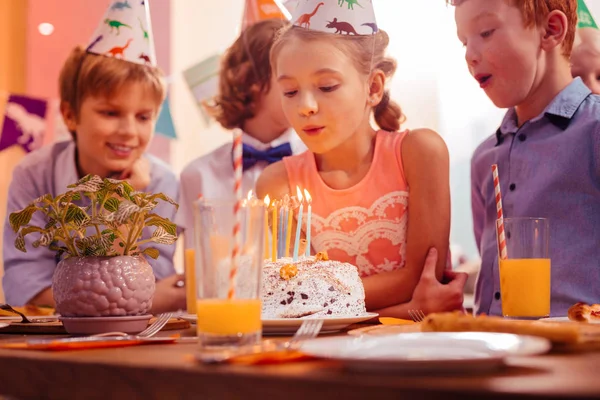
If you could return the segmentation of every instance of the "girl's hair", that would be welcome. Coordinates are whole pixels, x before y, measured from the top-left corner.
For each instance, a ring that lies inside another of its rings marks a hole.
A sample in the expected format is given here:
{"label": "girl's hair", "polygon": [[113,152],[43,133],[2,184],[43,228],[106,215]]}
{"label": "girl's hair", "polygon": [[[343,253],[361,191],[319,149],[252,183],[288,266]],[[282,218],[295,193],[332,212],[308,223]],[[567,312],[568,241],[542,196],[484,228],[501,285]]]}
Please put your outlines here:
{"label": "girl's hair", "polygon": [[147,92],[155,101],[158,110],[165,98],[165,88],[162,72],[157,68],[100,55],[88,53],[82,47],[78,46],[71,51],[61,70],[59,79],[60,103],[67,103],[78,119],[82,102],[89,96],[103,96],[110,97],[123,88],[126,84],[137,83],[142,84]]}
{"label": "girl's hair", "polygon": [[279,19],[268,19],[254,24],[246,28],[224,55],[221,61],[219,81],[219,92],[212,105],[205,102],[204,106],[208,113],[212,116],[226,129],[241,128],[245,121],[255,116],[261,96],[269,90],[272,73],[269,61],[269,54],[277,32],[289,23]]}
{"label": "girl's hair", "polygon": [[[379,30],[375,35],[358,35],[354,36],[346,35],[336,35],[293,26],[281,31],[271,51],[271,65],[275,66],[275,60],[282,46],[293,38],[297,38],[305,41],[328,40],[332,42],[353,60],[355,68],[361,73],[368,76],[373,70],[381,70],[389,80],[396,70],[396,60],[385,56],[385,51],[389,43],[389,37],[385,31]],[[373,108],[375,122],[380,128],[387,131],[397,131],[406,119],[397,103],[391,100],[389,90],[385,90],[383,97],[379,104]]]}

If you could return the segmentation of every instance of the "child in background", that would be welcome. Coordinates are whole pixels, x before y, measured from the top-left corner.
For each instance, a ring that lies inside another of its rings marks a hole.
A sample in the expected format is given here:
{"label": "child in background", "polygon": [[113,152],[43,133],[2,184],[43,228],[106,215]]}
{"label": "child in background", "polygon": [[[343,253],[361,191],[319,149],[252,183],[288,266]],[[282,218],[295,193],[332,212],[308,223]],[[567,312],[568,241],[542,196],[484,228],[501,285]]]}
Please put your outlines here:
{"label": "child in background", "polygon": [[578,18],[577,33],[574,46],[571,57],[571,72],[573,77],[580,77],[592,92],[596,94],[600,94],[600,31],[588,8],[583,0],[578,0]]}
{"label": "child in background", "polygon": [[[118,36],[111,34],[104,17],[93,38],[103,37],[99,40],[93,40],[87,52],[79,47],[74,48],[62,67],[59,82],[62,117],[73,137],[72,141],[58,142],[27,155],[15,168],[9,189],[3,244],[5,273],[2,281],[7,302],[16,306],[27,304],[54,306],[51,286],[53,274],[57,263],[54,252],[45,247],[34,248],[31,244],[34,238],[26,237],[28,251],[24,254],[14,247],[16,235],[9,225],[8,216],[11,212],[22,209],[35,199],[47,193],[55,196],[68,190],[66,186],[89,174],[126,179],[138,190],[163,193],[174,199],[178,198],[178,185],[175,176],[165,164],[145,152],[154,132],[154,128],[165,93],[162,74],[156,66],[153,43],[142,37],[143,32],[124,34]],[[172,286],[178,280],[173,265],[174,246],[156,245],[160,252],[158,259],[148,259],[158,280],[152,308],[153,313],[182,308],[185,303],[185,291]],[[147,15],[146,5],[120,12],[118,19],[124,22],[131,20],[131,26],[140,26],[138,17]],[[169,205],[158,204],[154,212],[173,221],[176,209]],[[131,52],[119,53],[123,60],[103,55],[126,42],[130,44]],[[35,213],[32,220],[33,225],[44,226],[41,213]],[[143,65],[144,61],[137,57],[140,53],[149,55],[150,65]],[[142,238],[148,238],[151,231],[144,231]],[[106,17],[111,18],[110,9]]]}
{"label": "child in background", "polygon": [[[450,220],[449,159],[445,143],[438,134],[428,129],[398,132],[403,116],[398,105],[391,100],[385,85],[396,69],[396,62],[384,55],[389,35],[377,28],[372,3],[363,1],[363,7],[342,8],[336,0],[310,0],[298,6],[293,19],[295,26],[284,30],[271,50],[271,62],[286,116],[310,151],[287,158],[266,168],[256,185],[259,199],[268,194],[273,198],[283,198],[286,194],[295,195],[297,186],[308,191],[312,198],[312,248],[314,252],[327,251],[331,259],[348,262],[357,266],[365,288],[367,309],[385,315],[407,318],[409,309],[421,309],[426,313],[461,308],[464,275],[445,287],[439,283],[443,277],[448,253]],[[428,251],[432,246],[443,256],[437,259],[435,250],[431,252],[425,272],[423,267]],[[370,122],[372,115],[380,129],[374,130]],[[424,296],[420,296],[424,289],[433,289]],[[416,289],[420,279],[423,285]],[[426,304],[427,297],[434,302]]]}
{"label": "child in background", "polygon": [[499,129],[476,149],[472,159],[472,203],[475,237],[482,259],[482,265],[476,288],[475,312],[501,316],[501,302],[496,234],[497,215],[491,165],[498,164],[504,217],[537,217],[550,219],[551,297],[551,316],[565,316],[569,307],[579,301],[593,303],[600,298],[599,249],[600,233],[600,184],[600,97],[592,94],[579,78],[572,79],[569,62],[577,20],[577,0],[454,0],[458,37],[465,47],[467,67],[496,107],[509,108]]}
{"label": "child in background", "polygon": [[[269,62],[269,53],[277,31],[288,24],[284,20],[268,19],[247,27],[227,51],[222,60],[219,81],[219,93],[213,106],[208,108],[209,113],[226,129],[234,129],[238,128],[242,130],[244,166],[242,189],[244,194],[254,189],[255,183],[265,166],[287,155],[296,154],[306,149],[283,115],[279,93],[273,89],[274,83]],[[231,144],[226,144],[206,155],[196,159],[186,166],[180,176],[181,186],[181,196],[180,207],[177,214],[177,224],[185,230],[184,237],[185,249],[193,248],[193,213],[192,204],[201,195],[206,198],[221,199],[234,199],[234,174]]]}

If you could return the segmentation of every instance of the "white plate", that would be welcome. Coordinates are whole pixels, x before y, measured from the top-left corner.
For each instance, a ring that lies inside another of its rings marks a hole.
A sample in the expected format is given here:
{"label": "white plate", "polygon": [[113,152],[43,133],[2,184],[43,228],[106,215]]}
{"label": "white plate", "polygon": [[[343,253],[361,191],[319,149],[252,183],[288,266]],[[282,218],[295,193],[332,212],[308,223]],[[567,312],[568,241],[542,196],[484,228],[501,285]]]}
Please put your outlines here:
{"label": "white plate", "polygon": [[10,323],[0,322],[0,329],[6,327],[10,325]]}
{"label": "white plate", "polygon": [[551,348],[550,341],[542,338],[500,333],[468,332],[455,333],[425,332],[423,333],[407,333],[384,336],[347,336],[316,339],[304,342],[301,347],[302,352],[317,357],[342,361],[347,368],[366,370],[381,370],[415,372],[431,371],[450,372],[480,371],[498,368],[503,365],[505,358],[511,356],[524,356],[545,353]]}
{"label": "white plate", "polygon": [[[541,320],[539,321],[556,322],[578,322],[576,321],[572,321],[567,317],[550,317],[548,318],[539,319]],[[600,321],[589,321],[591,322],[587,322],[587,323],[592,324],[600,324]],[[586,322],[580,322],[582,323],[586,323]]]}
{"label": "white plate", "polygon": [[[293,335],[301,325],[307,318],[287,318],[283,319],[263,319],[262,324],[263,334],[270,335]],[[321,318],[324,322],[320,333],[328,333],[337,332],[353,324],[378,317],[378,313],[367,313],[361,316],[345,317],[335,317]],[[197,316],[193,314],[184,314],[178,317],[191,323],[195,324],[197,320]]]}

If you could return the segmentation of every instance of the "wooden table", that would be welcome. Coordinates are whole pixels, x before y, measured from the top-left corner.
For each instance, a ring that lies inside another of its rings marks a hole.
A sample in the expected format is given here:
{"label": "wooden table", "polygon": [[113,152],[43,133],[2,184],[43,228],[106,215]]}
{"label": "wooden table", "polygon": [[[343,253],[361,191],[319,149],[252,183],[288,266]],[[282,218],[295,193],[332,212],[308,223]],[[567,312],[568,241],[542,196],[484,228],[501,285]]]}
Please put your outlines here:
{"label": "wooden table", "polygon": [[[313,361],[267,366],[204,366],[193,361],[196,344],[181,343],[169,345],[156,345],[109,349],[50,353],[33,351],[0,350],[0,395],[14,396],[19,399],[201,399],[296,399],[300,400],[335,399],[444,399],[579,399],[600,398],[600,352],[569,354],[559,354],[509,359],[507,368],[495,372],[472,375],[414,375],[362,373],[345,370],[335,362]],[[18,337],[17,335],[0,335],[0,340]],[[192,335],[194,330],[187,330],[182,335]]]}

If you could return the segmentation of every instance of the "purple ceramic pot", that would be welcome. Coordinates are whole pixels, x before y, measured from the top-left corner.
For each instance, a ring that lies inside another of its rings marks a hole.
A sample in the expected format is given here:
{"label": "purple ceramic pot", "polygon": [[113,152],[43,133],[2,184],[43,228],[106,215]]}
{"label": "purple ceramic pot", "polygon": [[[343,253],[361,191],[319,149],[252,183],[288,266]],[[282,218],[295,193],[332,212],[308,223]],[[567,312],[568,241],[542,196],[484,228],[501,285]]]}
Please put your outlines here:
{"label": "purple ceramic pot", "polygon": [[87,317],[128,316],[148,314],[152,304],[152,300],[155,289],[155,278],[152,268],[144,258],[139,256],[116,256],[114,257],[71,257],[60,261],[54,273],[52,287],[57,313],[65,317]]}

